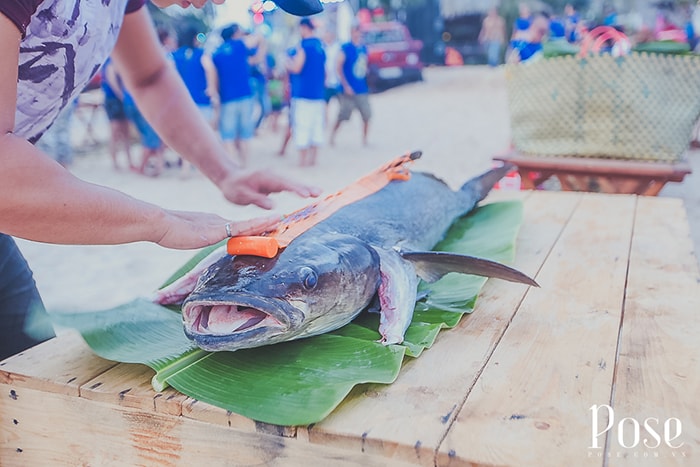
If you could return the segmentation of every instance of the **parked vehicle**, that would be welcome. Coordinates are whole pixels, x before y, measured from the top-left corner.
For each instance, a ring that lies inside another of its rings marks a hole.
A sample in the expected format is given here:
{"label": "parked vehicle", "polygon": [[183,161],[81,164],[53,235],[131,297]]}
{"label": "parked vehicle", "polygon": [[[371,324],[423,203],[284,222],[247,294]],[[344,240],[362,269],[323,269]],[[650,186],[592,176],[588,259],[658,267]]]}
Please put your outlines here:
{"label": "parked vehicle", "polygon": [[465,64],[487,64],[487,59],[486,50],[479,42],[478,38],[481,28],[484,16],[482,13],[474,13],[470,14],[465,14],[445,19],[444,24],[443,38],[447,47],[451,47],[456,50],[461,54]]}
{"label": "parked vehicle", "polygon": [[368,50],[368,85],[374,90],[398,83],[422,80],[422,74],[423,64],[420,58],[420,53],[423,46],[422,41],[413,39],[406,26],[399,22],[389,21],[364,24],[361,28],[364,42]]}

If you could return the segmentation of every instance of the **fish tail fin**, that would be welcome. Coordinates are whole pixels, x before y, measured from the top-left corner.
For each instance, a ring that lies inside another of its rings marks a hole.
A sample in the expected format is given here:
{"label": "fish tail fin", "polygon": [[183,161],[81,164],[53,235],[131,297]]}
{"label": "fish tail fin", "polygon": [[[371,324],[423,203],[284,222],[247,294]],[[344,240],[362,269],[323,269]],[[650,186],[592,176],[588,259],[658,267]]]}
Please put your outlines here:
{"label": "fish tail fin", "polygon": [[468,181],[460,188],[460,192],[467,196],[474,205],[485,198],[497,182],[503,178],[506,174],[513,170],[515,166],[511,164],[505,164],[502,166],[494,168]]}

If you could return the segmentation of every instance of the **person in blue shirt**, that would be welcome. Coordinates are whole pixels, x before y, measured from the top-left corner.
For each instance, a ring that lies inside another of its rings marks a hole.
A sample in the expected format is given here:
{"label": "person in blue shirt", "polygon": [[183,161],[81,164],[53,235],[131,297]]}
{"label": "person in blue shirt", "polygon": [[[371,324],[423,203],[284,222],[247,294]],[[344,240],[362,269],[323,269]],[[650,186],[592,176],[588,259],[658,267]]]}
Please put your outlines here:
{"label": "person in blue shirt", "polygon": [[553,16],[550,20],[549,25],[549,34],[548,39],[551,41],[562,41],[566,40],[566,32],[565,23],[562,19],[557,16]]}
{"label": "person in blue shirt", "polygon": [[362,42],[361,32],[358,26],[354,26],[351,31],[351,41],[342,45],[337,60],[337,71],[342,88],[342,92],[339,96],[340,104],[337,120],[331,133],[331,146],[335,141],[336,134],[343,121],[349,120],[354,109],[357,109],[363,119],[362,144],[367,145],[369,122],[372,114],[369,102],[369,91],[366,78],[368,67],[368,54],[366,46]]}
{"label": "person in blue shirt", "polygon": [[207,93],[207,79],[203,63],[204,55],[203,49],[199,45],[200,43],[198,39],[199,31],[195,28],[189,28],[180,35],[180,47],[176,50],[172,52],[172,57],[176,67],[195,104],[207,121],[211,121],[212,115],[211,99]]}
{"label": "person in blue shirt", "polygon": [[605,26],[609,26],[613,27],[618,26],[618,15],[616,9],[611,5],[606,5],[604,9],[605,16],[604,16],[602,24]]}
{"label": "person in blue shirt", "polygon": [[254,98],[253,90],[250,84],[250,69],[249,60],[257,44],[257,36],[245,34],[238,24],[232,24],[222,30],[221,36],[224,41],[212,55],[214,73],[209,73],[212,77],[209,87],[209,95],[220,106],[219,113],[219,131],[224,144],[232,155],[237,153],[239,166],[245,167],[247,163],[249,141],[254,133],[254,122],[253,118]]}
{"label": "person in blue shirt", "polygon": [[573,5],[567,4],[565,7],[565,21],[566,39],[571,43],[577,43],[580,38],[580,17],[578,13],[575,9]]}
{"label": "person in blue shirt", "polygon": [[530,36],[530,30],[532,22],[532,15],[529,6],[524,3],[519,3],[519,14],[513,24],[511,40],[510,41],[510,49],[508,61],[513,62],[522,61],[521,52],[528,44]]}
{"label": "person in blue shirt", "polygon": [[[210,98],[207,92],[207,79],[204,62],[211,59],[205,57],[198,38],[200,33],[195,27],[188,27],[180,36],[180,47],[171,53],[175,66],[200,113],[210,125],[214,126],[213,111]],[[186,177],[194,170],[192,164],[180,157],[182,176]]]}
{"label": "person in blue shirt", "polygon": [[532,15],[529,8],[526,4],[521,4],[519,16],[514,23],[513,34],[510,45],[511,49],[507,61],[510,63],[534,60],[542,57],[543,53],[542,41],[549,31],[550,25],[550,20],[549,15],[545,12],[540,12],[535,15]]}
{"label": "person in blue shirt", "polygon": [[287,68],[290,74],[296,74],[291,89],[291,108],[293,125],[292,136],[300,154],[300,166],[315,166],[319,147],[323,144],[324,139],[325,113],[325,65],[326,57],[323,45],[320,39],[314,35],[315,26],[309,18],[301,18],[300,23],[300,34],[302,39],[294,54],[287,63]]}

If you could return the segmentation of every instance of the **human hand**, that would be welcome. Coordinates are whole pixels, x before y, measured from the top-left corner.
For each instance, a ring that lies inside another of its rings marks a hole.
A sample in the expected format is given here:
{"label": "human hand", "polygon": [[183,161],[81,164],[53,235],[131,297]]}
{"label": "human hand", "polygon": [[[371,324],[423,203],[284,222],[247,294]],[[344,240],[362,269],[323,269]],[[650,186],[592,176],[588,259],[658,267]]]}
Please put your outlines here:
{"label": "human hand", "polygon": [[253,172],[236,172],[224,178],[218,185],[227,200],[240,205],[253,204],[264,209],[271,209],[274,205],[268,194],[286,191],[295,193],[303,198],[319,196],[320,192],[318,188],[294,182],[266,171],[257,171]]}
{"label": "human hand", "polygon": [[165,231],[156,243],[164,247],[176,249],[193,249],[205,247],[214,244],[230,236],[255,235],[271,229],[280,221],[281,217],[276,215],[235,222],[229,221],[217,215],[205,213],[166,210],[164,220]]}

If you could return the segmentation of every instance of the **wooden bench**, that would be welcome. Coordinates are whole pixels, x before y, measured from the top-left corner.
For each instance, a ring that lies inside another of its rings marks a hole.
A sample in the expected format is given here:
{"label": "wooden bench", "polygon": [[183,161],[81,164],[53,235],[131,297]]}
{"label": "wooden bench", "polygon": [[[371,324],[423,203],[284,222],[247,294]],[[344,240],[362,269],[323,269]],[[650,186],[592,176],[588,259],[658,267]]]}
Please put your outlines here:
{"label": "wooden bench", "polygon": [[667,182],[680,182],[692,171],[690,166],[685,160],[673,163],[665,162],[623,160],[596,158],[558,157],[531,156],[514,151],[504,155],[492,157],[496,161],[514,164],[517,168],[521,178],[523,188],[528,189],[542,188],[543,183],[552,177],[557,177],[563,191],[589,191],[616,194],[632,194],[656,196]]}

